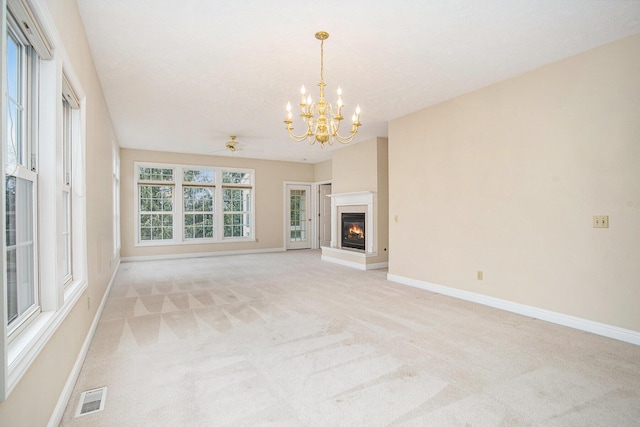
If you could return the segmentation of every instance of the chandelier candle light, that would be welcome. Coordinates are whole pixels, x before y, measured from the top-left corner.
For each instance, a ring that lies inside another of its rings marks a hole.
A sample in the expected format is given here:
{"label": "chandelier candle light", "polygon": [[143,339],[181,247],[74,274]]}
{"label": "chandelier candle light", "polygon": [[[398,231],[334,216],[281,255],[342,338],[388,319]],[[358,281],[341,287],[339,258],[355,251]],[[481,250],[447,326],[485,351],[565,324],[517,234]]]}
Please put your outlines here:
{"label": "chandelier candle light", "polygon": [[290,137],[296,141],[301,141],[308,137],[309,144],[319,143],[323,149],[325,143],[333,144],[336,140],[344,144],[351,142],[356,134],[360,125],[360,107],[358,105],[352,118],[352,126],[350,135],[343,136],[338,134],[341,122],[344,117],[342,116],[343,102],[341,97],[342,91],[339,87],[337,90],[338,96],[335,112],[333,106],[329,103],[325,101],[324,91],[325,83],[323,77],[323,43],[329,36],[328,32],[320,31],[315,34],[316,38],[321,41],[321,57],[320,80],[320,94],[318,102],[312,102],[311,95],[306,96],[306,91],[303,85],[301,89],[300,114],[307,126],[306,134],[298,135],[294,134],[293,129],[292,120],[291,103],[287,103],[287,114],[284,122],[287,126]]}

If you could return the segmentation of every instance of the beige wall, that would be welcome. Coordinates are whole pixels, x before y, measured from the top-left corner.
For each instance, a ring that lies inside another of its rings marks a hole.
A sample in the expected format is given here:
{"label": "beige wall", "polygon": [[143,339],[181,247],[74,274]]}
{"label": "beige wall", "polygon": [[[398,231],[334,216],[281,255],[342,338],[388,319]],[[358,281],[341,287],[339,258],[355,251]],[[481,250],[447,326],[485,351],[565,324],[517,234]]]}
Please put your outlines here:
{"label": "beige wall", "polygon": [[[96,73],[75,0],[48,0],[47,5],[55,21],[55,25],[86,95],[87,126],[86,131],[86,160],[87,182],[86,190],[87,228],[88,289],[48,343],[6,401],[0,404],[0,418],[2,426],[42,426],[47,424],[78,355],[117,263],[117,257],[113,257],[111,177],[112,142],[116,139],[110,118]],[[91,297],[91,309],[86,302]]]}
{"label": "beige wall", "polygon": [[378,241],[378,253],[382,255],[383,262],[388,262],[389,232],[389,209],[388,154],[388,139],[384,138],[377,138],[377,201],[378,206],[376,213],[379,221],[377,225]]}
{"label": "beige wall", "polygon": [[332,179],[332,160],[327,160],[327,161],[315,164],[314,167],[314,182],[321,182],[328,181]]}
{"label": "beige wall", "polygon": [[372,263],[387,262],[388,256],[388,140],[384,138],[376,138],[346,146],[333,152],[332,163],[332,193],[336,194],[365,191],[372,191],[376,193],[376,204],[374,208],[374,214],[377,219],[376,228],[377,243],[376,245],[378,257],[367,260]]}
{"label": "beige wall", "polygon": [[[390,223],[390,274],[482,294],[637,331],[640,331],[640,192],[640,35],[636,35],[392,121],[389,127],[390,216],[399,215],[399,223]],[[610,229],[592,229],[592,215],[610,215]],[[476,280],[476,270],[484,270],[484,281]]]}
{"label": "beige wall", "polygon": [[[125,149],[121,149],[121,178],[122,257],[201,253],[220,251],[259,250],[284,248],[284,181],[314,182],[314,164],[247,159],[232,157],[220,157]],[[256,237],[258,241],[254,242],[199,244],[178,245],[151,247],[134,247],[135,234],[134,223],[135,208],[134,191],[134,165],[135,161],[195,165],[223,166],[255,169]]]}
{"label": "beige wall", "polygon": [[334,151],[332,157],[332,193],[335,194],[364,191],[377,191],[377,178],[378,174],[377,161],[377,139],[372,139],[343,147]]}

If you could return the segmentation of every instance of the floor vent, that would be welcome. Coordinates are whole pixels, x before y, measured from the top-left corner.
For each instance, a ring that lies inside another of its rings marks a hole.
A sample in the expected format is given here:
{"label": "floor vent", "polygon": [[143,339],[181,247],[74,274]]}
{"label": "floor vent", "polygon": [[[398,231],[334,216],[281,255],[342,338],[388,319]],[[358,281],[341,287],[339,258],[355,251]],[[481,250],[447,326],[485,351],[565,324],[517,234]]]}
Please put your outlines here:
{"label": "floor vent", "polygon": [[76,412],[76,417],[87,415],[96,412],[100,411],[104,409],[106,399],[107,387],[103,387],[95,389],[86,391],[81,394],[78,406]]}

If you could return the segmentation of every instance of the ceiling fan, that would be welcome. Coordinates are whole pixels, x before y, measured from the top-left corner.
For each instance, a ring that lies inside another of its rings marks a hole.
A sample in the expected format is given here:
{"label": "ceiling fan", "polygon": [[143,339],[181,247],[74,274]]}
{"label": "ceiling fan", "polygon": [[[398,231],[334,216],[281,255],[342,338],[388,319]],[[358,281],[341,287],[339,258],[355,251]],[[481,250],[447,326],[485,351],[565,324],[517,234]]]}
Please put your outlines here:
{"label": "ceiling fan", "polygon": [[209,155],[210,154],[226,151],[227,150],[233,153],[235,153],[242,150],[238,141],[236,141],[237,136],[235,135],[230,135],[230,140],[225,143],[223,148],[216,149],[212,151],[208,151]]}
{"label": "ceiling fan", "polygon": [[232,152],[234,152],[242,150],[243,149],[237,146],[238,142],[236,140],[236,135],[232,135],[230,136],[231,140],[226,142],[225,144],[225,148]]}

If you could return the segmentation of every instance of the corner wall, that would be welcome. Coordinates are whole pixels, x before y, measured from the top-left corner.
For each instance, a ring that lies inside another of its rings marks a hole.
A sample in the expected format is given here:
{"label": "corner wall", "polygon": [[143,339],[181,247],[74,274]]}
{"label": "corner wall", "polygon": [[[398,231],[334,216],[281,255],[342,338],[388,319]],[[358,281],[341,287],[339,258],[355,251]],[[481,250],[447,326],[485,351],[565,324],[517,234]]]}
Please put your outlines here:
{"label": "corner wall", "polygon": [[[332,194],[337,194],[368,191],[375,192],[376,203],[374,207],[374,216],[377,220],[375,225],[377,256],[367,258],[366,262],[373,264],[385,264],[388,260],[388,250],[389,246],[388,233],[389,218],[388,155],[388,140],[384,138],[376,138],[346,146],[333,152],[332,163]],[[355,254],[341,254],[334,251],[328,251],[329,256],[353,263]]]}
{"label": "corner wall", "polygon": [[[121,149],[121,201],[122,257],[184,255],[226,251],[255,251],[284,249],[284,196],[283,183],[287,181],[314,182],[314,164],[248,159],[232,157],[209,156],[127,149]],[[173,245],[150,247],[135,247],[134,217],[135,213],[134,182],[134,165],[136,161],[147,162],[246,168],[255,169],[255,184],[256,242],[246,242]]]}
{"label": "corner wall", "polygon": [[[390,216],[398,215],[398,223],[391,221],[389,274],[484,295],[640,332],[640,285],[640,119],[640,35],[635,35],[392,121],[389,126]],[[609,229],[592,228],[592,215],[609,215]],[[478,269],[485,273],[482,281],[475,279]]]}
{"label": "corner wall", "polygon": [[330,181],[332,178],[332,160],[327,160],[327,161],[315,164],[314,165],[314,182],[321,182]]}

